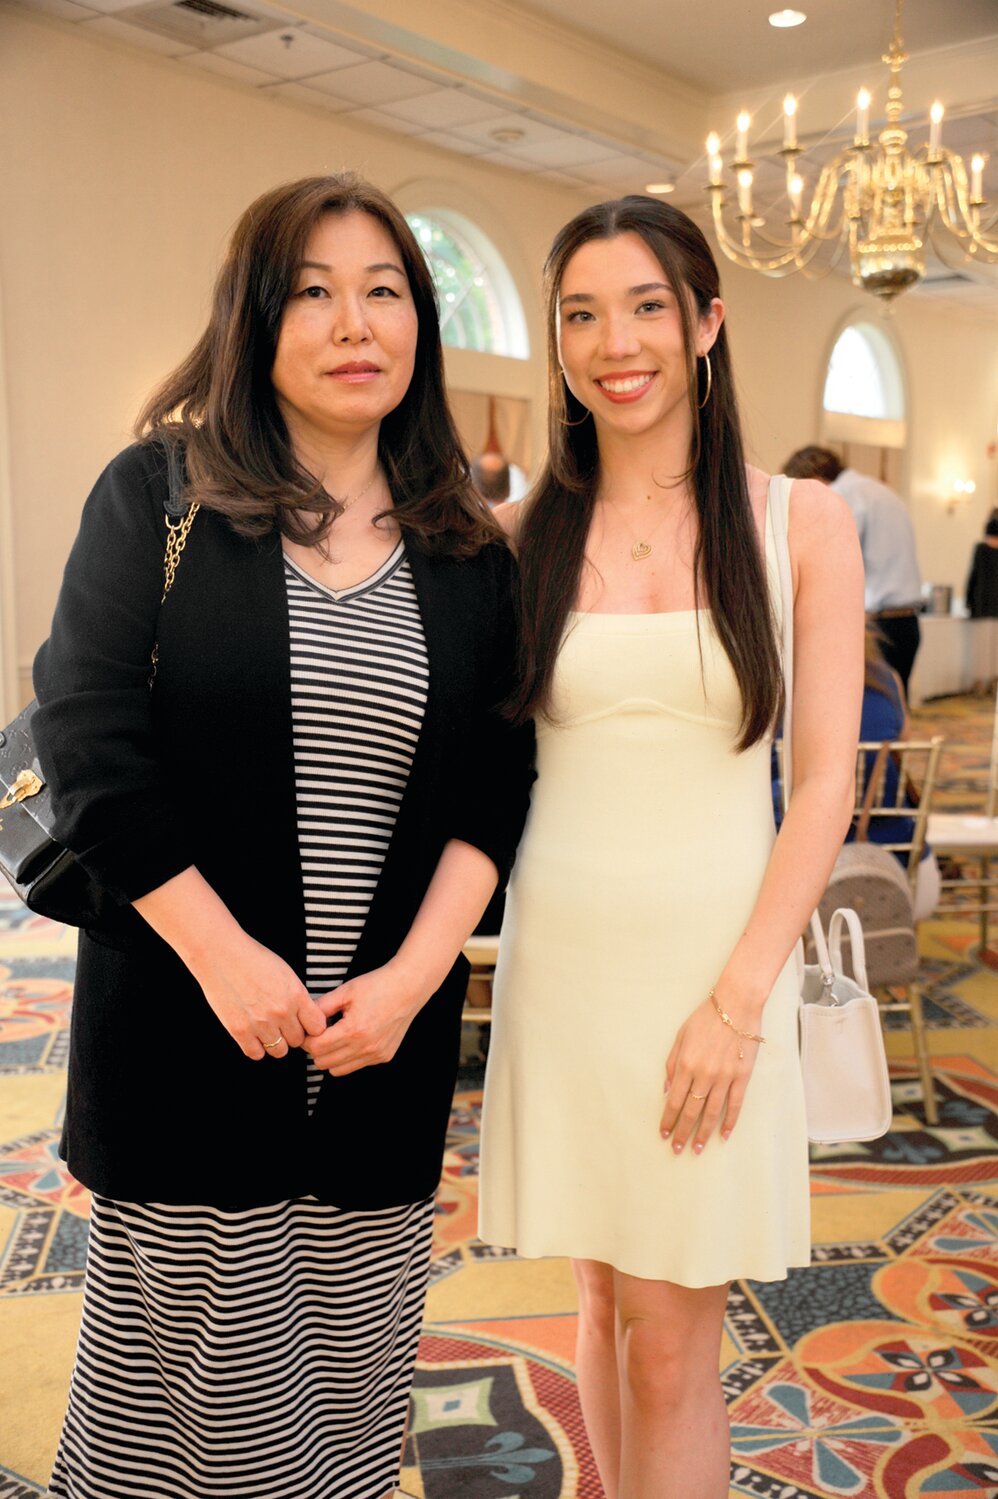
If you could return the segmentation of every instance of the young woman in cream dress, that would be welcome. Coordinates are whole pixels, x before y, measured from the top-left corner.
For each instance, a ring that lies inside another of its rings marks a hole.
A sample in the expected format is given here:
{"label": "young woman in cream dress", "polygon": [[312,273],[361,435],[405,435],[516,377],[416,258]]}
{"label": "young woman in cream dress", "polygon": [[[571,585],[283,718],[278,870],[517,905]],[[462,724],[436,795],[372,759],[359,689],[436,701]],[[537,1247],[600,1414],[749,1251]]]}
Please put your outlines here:
{"label": "young woman in cream dress", "polygon": [[776,1280],[809,1261],[808,1159],[797,1045],[793,947],[819,897],[849,822],[863,674],[863,571],[855,529],[845,505],[819,483],[795,482],[788,507],[796,652],[795,795],[778,840],[773,827],[768,760],[782,697],[776,552],[781,511],[766,475],[744,463],[716,266],[700,231],[682,214],[652,199],[632,197],[585,210],[558,235],[547,264],[552,394],[549,461],[531,498],[503,516],[520,544],[525,675],[517,711],[538,720],[538,781],[505,912],[483,1125],[480,1235],[527,1256],[570,1255],[579,1289],[578,1381],[588,1432],[608,1499],[720,1499],[728,1494],[729,1438],[718,1367],[727,1288],[736,1277]]}

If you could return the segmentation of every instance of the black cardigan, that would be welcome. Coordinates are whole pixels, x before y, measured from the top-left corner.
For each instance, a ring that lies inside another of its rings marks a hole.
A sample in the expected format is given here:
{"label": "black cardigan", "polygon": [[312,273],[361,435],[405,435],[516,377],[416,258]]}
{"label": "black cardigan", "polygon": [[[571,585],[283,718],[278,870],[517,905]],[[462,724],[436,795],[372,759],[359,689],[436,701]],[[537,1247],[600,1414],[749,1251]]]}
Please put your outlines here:
{"label": "black cardigan", "polygon": [[[81,933],[72,1024],[64,1156],[82,1184],[115,1199],[253,1206],[305,1193],[346,1208],[374,1208],[422,1200],[437,1186],[456,1066],[467,965],[460,957],[438,992],[416,1016],[393,1061],[339,1078],[325,1075],[314,1115],[307,1116],[303,1052],[277,1060],[249,1061],[221,1026],[185,965],[127,903],[195,864],[246,930],[305,975],[305,933],[294,780],[288,615],[280,540],[275,531],[262,544],[239,536],[220,515],[198,513],[171,592],[161,609],[166,465],[162,449],[138,444],[112,461],[90,494],[68,563],[51,634],[35,660],[37,752],[53,791],[57,836],[123,904],[120,919],[99,933]],[[375,968],[394,955],[414,918],[446,841],[461,838],[489,855],[505,883],[526,814],[532,771],[532,731],[511,728],[496,710],[511,683],[514,659],[513,562],[498,543],[465,560],[429,556],[411,543],[408,549],[425,634],[430,681],[422,729],[386,860],[348,976]],[[158,643],[159,665],[152,693],[147,679],[153,643]]]}

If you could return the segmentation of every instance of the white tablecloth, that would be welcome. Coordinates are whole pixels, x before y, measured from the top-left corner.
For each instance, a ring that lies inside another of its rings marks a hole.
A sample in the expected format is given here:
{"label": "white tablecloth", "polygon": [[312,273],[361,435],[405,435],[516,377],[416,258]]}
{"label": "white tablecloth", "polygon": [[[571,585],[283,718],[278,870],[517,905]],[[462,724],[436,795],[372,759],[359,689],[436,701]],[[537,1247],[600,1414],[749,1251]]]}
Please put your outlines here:
{"label": "white tablecloth", "polygon": [[912,706],[917,706],[927,699],[969,691],[975,684],[991,682],[998,678],[998,619],[972,620],[966,617],[922,615],[921,620],[921,643],[911,678],[909,695]]}

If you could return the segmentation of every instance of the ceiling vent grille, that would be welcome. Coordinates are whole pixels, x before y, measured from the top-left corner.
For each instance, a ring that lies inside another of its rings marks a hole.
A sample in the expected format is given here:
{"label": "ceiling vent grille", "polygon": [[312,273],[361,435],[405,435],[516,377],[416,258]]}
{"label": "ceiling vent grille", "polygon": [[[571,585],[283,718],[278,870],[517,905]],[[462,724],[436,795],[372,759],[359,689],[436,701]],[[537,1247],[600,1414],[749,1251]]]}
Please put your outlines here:
{"label": "ceiling vent grille", "polygon": [[223,19],[239,21],[246,21],[254,19],[244,12],[222,4],[216,3],[216,0],[175,0],[175,8],[194,12],[212,19]]}
{"label": "ceiling vent grille", "polygon": [[169,4],[160,0],[148,1],[115,12],[116,18],[126,21],[131,25],[185,43],[195,49],[208,49],[271,31],[288,29],[289,23],[257,12],[250,6],[224,4],[219,0],[170,0]]}

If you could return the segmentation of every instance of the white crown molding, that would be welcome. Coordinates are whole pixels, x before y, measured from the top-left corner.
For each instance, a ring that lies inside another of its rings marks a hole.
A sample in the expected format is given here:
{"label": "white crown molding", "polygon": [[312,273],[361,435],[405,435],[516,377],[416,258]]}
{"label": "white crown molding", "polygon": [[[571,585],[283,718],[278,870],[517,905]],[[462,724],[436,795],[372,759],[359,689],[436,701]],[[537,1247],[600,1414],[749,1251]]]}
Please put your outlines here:
{"label": "white crown molding", "polygon": [[708,97],[705,91],[687,80],[644,62],[630,53],[611,48],[605,43],[587,33],[566,27],[553,20],[526,9],[510,0],[459,0],[465,11],[474,10],[500,18],[537,37],[567,48],[625,77],[657,90],[695,110],[702,110]]}

